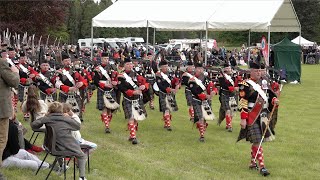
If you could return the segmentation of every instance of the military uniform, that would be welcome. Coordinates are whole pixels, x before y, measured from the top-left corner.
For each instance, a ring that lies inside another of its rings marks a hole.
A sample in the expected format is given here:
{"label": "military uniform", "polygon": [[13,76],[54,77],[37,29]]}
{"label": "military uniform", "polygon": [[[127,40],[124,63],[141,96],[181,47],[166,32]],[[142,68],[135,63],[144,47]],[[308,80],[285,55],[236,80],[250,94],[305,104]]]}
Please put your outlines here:
{"label": "military uniform", "polygon": [[[190,79],[191,78],[192,78],[194,73],[193,71],[186,71],[186,73],[185,71],[182,75],[181,81],[183,82],[180,84],[185,85],[185,95],[187,103],[187,106],[189,106],[189,112],[190,120],[193,121],[194,119],[194,112],[192,104],[192,99],[193,99],[191,91],[189,87],[189,83],[188,83]],[[193,64],[190,60],[187,65],[188,66],[193,66]],[[187,70],[188,70],[189,67],[187,67]]]}
{"label": "military uniform", "polygon": [[[170,113],[174,111],[178,111],[178,108],[175,96],[175,93],[171,91],[175,89],[177,90],[178,89],[173,87],[176,86],[175,81],[171,81],[171,77],[159,70],[156,74],[156,82],[159,89],[159,108],[160,112],[163,112],[164,128],[165,128],[169,131],[171,131],[171,120],[172,116]],[[159,64],[160,67],[169,64],[165,61],[161,61]]]}
{"label": "military uniform", "polygon": [[[220,100],[219,117],[218,124],[220,125],[224,118],[226,119],[226,128],[228,132],[232,132],[232,124],[233,112],[234,114],[236,110],[237,111],[237,99],[236,89],[238,86],[238,82],[236,77],[231,75],[229,75],[223,72],[221,72],[218,78],[220,87],[219,92],[219,102]],[[225,65],[225,67],[229,67],[229,65]]]}
{"label": "military uniform", "polygon": [[149,92],[148,92],[150,97],[150,101],[149,105],[150,109],[154,110],[154,92],[153,88],[152,88],[155,82],[155,74],[158,70],[157,69],[157,65],[155,61],[146,61],[148,62],[144,63],[144,74],[146,78],[146,80],[150,85]]}
{"label": "military uniform", "polygon": [[[26,62],[21,62],[23,63],[19,63],[17,66],[19,69],[20,83],[18,87],[18,98],[21,103],[22,103],[26,100],[27,96],[27,91],[29,86],[33,83],[35,79],[34,78],[38,73]],[[29,113],[25,113],[24,116],[25,119],[27,119],[30,117]],[[25,56],[24,52],[20,52],[20,58]],[[31,77],[30,79],[31,75],[35,76],[32,79]]]}
{"label": "military uniform", "polygon": [[[144,91],[148,90],[149,86],[146,82],[145,78],[141,76],[138,76],[135,72],[131,71],[124,71],[123,73],[119,73],[118,78],[118,88],[123,94],[123,98],[122,105],[125,117],[129,122],[128,123],[128,128],[130,132],[129,140],[132,141],[132,144],[137,144],[136,132],[138,128],[138,121],[144,120],[146,118],[147,114],[143,104],[143,94],[137,95],[134,94],[135,90],[138,90],[140,86],[144,85],[145,87]],[[125,63],[131,63],[131,60],[129,58],[125,58]]]}
{"label": "military uniform", "polygon": [[55,87],[52,80],[53,80],[54,74],[52,71],[43,71],[41,69],[37,77],[36,78],[35,82],[37,86],[40,91],[40,99],[41,99],[48,103],[52,102],[57,100],[57,95]]}
{"label": "military uniform", "polygon": [[[207,95],[209,95],[212,93],[216,94],[217,90],[214,85],[212,81],[211,81],[202,74],[203,75],[196,75],[195,73],[195,76],[191,77],[188,82],[190,90],[192,94],[192,104],[194,112],[194,123],[196,123],[199,131],[200,137],[200,142],[204,142],[204,135],[208,125],[208,123],[206,123],[206,120],[214,120],[214,115],[212,111],[211,104],[211,99],[208,99]],[[202,64],[196,64],[196,67],[202,67]]]}
{"label": "military uniform", "polygon": [[[81,110],[82,106],[82,102],[80,94],[80,90],[84,90],[88,85],[87,81],[86,80],[81,74],[76,71],[75,71],[69,67],[64,67],[64,68],[58,71],[56,71],[56,74],[54,78],[54,83],[56,87],[60,89],[59,98],[59,102],[63,103],[67,103],[71,104],[72,108],[72,111],[78,115],[81,120],[82,118],[82,114]],[[79,89],[73,92],[69,91],[71,87],[75,87],[77,83],[79,83],[82,82],[83,84]],[[63,53],[62,58],[63,60],[68,59],[69,59],[69,56]]]}
{"label": "military uniform", "polygon": [[[106,133],[110,133],[110,123],[112,119],[112,112],[120,107],[116,100],[116,93],[114,87],[114,85],[112,85],[112,81],[117,83],[117,75],[117,71],[113,70],[111,66],[106,64],[101,64],[94,69],[93,81],[97,88],[97,101],[96,108],[101,111],[102,111],[101,116],[101,120],[105,125],[105,131]],[[103,56],[108,56],[108,55],[104,53]]]}
{"label": "military uniform", "polygon": [[[274,93],[269,89],[262,89],[259,84],[259,80],[249,79],[239,83],[239,107],[241,119],[246,121],[247,125],[245,129],[241,129],[238,139],[238,141],[244,138],[252,143],[251,152],[251,162],[249,168],[252,169],[257,169],[258,167],[255,161],[255,156],[259,162],[260,172],[262,175],[266,176],[270,174],[265,167],[264,163],[263,148],[258,146],[262,139],[263,133],[268,124],[269,113],[273,107],[275,102],[277,99]],[[261,66],[254,63],[251,63],[251,68],[259,69]],[[271,134],[267,132],[264,140],[268,139]]]}

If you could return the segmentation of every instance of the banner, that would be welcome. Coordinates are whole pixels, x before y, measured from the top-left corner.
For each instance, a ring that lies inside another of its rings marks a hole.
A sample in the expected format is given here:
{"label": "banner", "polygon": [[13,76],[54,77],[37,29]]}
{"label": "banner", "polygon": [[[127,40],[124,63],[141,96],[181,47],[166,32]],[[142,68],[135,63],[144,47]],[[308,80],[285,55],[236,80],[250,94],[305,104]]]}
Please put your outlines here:
{"label": "banner", "polygon": [[268,66],[269,66],[269,60],[268,53],[269,49],[268,48],[268,44],[265,36],[262,36],[261,43],[261,47],[263,55],[265,61],[265,65]]}

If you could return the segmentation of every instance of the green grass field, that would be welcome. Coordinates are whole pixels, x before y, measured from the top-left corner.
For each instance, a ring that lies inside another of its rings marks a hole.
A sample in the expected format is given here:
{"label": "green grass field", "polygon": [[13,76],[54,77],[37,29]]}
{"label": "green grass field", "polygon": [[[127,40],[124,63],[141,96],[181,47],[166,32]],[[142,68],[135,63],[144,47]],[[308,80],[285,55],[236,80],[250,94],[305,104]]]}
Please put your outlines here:
{"label": "green grass field", "polygon": [[[91,173],[86,175],[89,180],[120,179],[255,179],[262,178],[257,171],[252,171],[248,169],[250,158],[250,143],[243,141],[235,143],[240,128],[239,123],[239,113],[233,121],[234,132],[229,133],[222,127],[217,126],[215,121],[210,122],[206,134],[206,142],[201,144],[198,140],[199,136],[198,131],[189,120],[183,88],[177,95],[179,108],[178,112],[173,113],[173,119],[172,123],[173,131],[169,132],[163,129],[162,115],[158,110],[158,101],[156,101],[156,110],[152,111],[148,108],[148,118],[139,124],[139,130],[137,134],[140,143],[135,146],[128,142],[129,133],[126,129],[128,124],[124,119],[123,111],[115,114],[111,124],[112,134],[104,134],[104,126],[100,119],[100,112],[95,109],[95,96],[88,106],[81,132],[84,139],[98,143],[98,149],[91,156]],[[292,85],[288,84],[284,86],[280,100],[279,118],[276,130],[276,141],[263,144],[266,166],[271,173],[270,179],[320,179],[320,166],[319,149],[320,139],[317,135],[320,125],[319,117],[320,85],[320,65],[302,65],[302,85]],[[49,170],[41,170],[37,177],[32,170],[0,169],[10,180],[44,179]],[[216,117],[218,114],[218,96],[213,99],[213,107]],[[58,176],[54,171],[49,179],[63,179],[63,176]],[[67,179],[73,179],[72,168],[68,172]],[[42,139],[38,139],[36,144],[41,145]],[[30,129],[28,122],[23,122],[28,129]],[[52,163],[54,158],[50,157],[48,162]],[[32,134],[29,130],[27,138]],[[41,154],[41,160],[45,154]]]}

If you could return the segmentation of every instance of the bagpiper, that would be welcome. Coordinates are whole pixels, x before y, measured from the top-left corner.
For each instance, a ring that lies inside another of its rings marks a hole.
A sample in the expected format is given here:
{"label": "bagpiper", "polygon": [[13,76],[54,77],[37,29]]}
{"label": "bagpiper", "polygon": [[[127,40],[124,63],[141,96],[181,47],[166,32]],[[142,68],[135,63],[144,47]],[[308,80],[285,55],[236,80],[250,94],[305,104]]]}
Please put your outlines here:
{"label": "bagpiper", "polygon": [[44,100],[44,102],[49,103],[53,103],[51,102],[57,101],[57,95],[55,85],[53,84],[54,72],[52,71],[50,71],[50,66],[48,62],[49,61],[41,61],[40,67],[40,71],[36,77],[35,79],[35,83],[40,91],[40,99]]}
{"label": "bagpiper", "polygon": [[85,111],[86,104],[88,103],[87,98],[88,100],[88,93],[87,93],[90,82],[92,82],[92,78],[90,73],[85,69],[83,67],[83,62],[80,61],[78,57],[78,55],[74,54],[73,57],[73,68],[75,72],[77,72],[84,78],[88,85],[84,88],[79,89],[81,102],[79,107],[80,109],[80,116],[79,116],[81,121],[83,122],[83,118],[82,118]]}
{"label": "bagpiper", "polygon": [[194,70],[195,68],[193,63],[191,62],[193,61],[188,61],[187,65],[186,70],[182,75],[182,85],[185,85],[185,95],[187,103],[190,119],[190,121],[194,122],[194,112],[192,104],[192,94],[190,89],[188,85],[189,85],[189,81],[194,75]]}
{"label": "bagpiper", "polygon": [[[260,174],[264,176],[270,175],[269,171],[266,168],[264,162],[264,156],[263,149],[261,143],[269,137],[270,133],[264,134],[265,128],[269,126],[268,117],[268,112],[272,111],[273,107],[278,105],[279,101],[273,93],[267,88],[265,91],[259,84],[261,77],[261,65],[256,63],[251,62],[250,65],[250,78],[240,83],[239,84],[239,106],[241,122],[240,121],[241,128],[240,135],[239,133],[238,141],[245,138],[252,143],[251,150],[251,159],[249,169],[260,169]],[[259,162],[259,166],[257,165],[256,160]],[[267,91],[269,95],[266,94],[266,90]]]}
{"label": "bagpiper", "polygon": [[199,141],[201,142],[205,142],[205,141],[204,135],[209,123],[205,122],[209,120],[214,120],[215,117],[212,111],[211,104],[212,97],[216,94],[217,94],[217,88],[215,88],[214,83],[206,77],[204,75],[204,69],[201,63],[196,63],[195,66],[195,72],[194,76],[189,79],[188,85],[192,94],[192,104],[194,112],[194,124],[195,122],[199,131],[200,135]]}
{"label": "bagpiper", "polygon": [[133,70],[133,65],[130,58],[126,58],[124,61],[124,71],[118,75],[118,86],[119,90],[123,93],[123,98],[122,105],[125,117],[128,121],[128,128],[130,132],[129,140],[134,144],[138,143],[136,136],[136,132],[138,129],[138,121],[141,121],[145,119],[147,115],[146,111],[143,105],[143,91],[148,91],[149,85],[143,76],[138,76]]}
{"label": "bagpiper", "polygon": [[93,79],[94,84],[97,86],[97,103],[96,108],[101,111],[101,120],[105,125],[105,133],[110,133],[110,123],[112,119],[112,114],[115,110],[119,108],[119,105],[116,100],[116,93],[114,88],[117,86],[117,71],[110,66],[109,59],[109,54],[105,53],[102,53],[101,58],[101,64],[96,67],[93,72],[94,72]]}
{"label": "bagpiper", "polygon": [[[32,84],[34,79],[38,73],[27,63],[27,59],[25,54],[23,51],[19,53],[20,57],[19,58],[19,64],[16,66],[19,68],[20,82],[19,86],[18,87],[18,97],[20,102],[23,103],[27,98],[27,92],[29,85],[31,85]],[[23,115],[26,120],[30,117],[29,113],[27,113]]]}
{"label": "bagpiper", "polygon": [[156,81],[159,91],[159,109],[163,114],[164,128],[168,130],[168,131],[172,131],[171,124],[172,117],[171,113],[175,111],[178,111],[178,107],[175,96],[179,88],[179,85],[175,84],[171,81],[171,77],[168,75],[169,67],[167,61],[163,60],[159,63],[159,69],[161,70],[156,73]]}
{"label": "bagpiper", "polygon": [[61,55],[62,59],[62,65],[65,66],[61,69],[56,71],[56,74],[54,78],[54,83],[56,87],[56,88],[60,89],[59,98],[59,102],[66,103],[70,104],[72,107],[72,111],[78,115],[80,119],[81,117],[81,110],[80,108],[82,107],[81,103],[82,103],[79,90],[84,89],[88,86],[87,81],[77,72],[72,69],[71,65],[72,65],[70,57],[67,53],[63,52],[62,53]]}
{"label": "bagpiper", "polygon": [[153,88],[151,88],[154,84],[156,79],[155,78],[155,73],[158,72],[157,64],[151,57],[149,62],[148,59],[144,64],[144,73],[147,81],[150,85],[149,92],[148,91],[150,98],[149,105],[150,109],[154,110],[154,92]]}
{"label": "bagpiper", "polygon": [[237,96],[236,92],[238,91],[238,83],[237,79],[233,74],[232,69],[229,63],[225,63],[224,66],[223,72],[221,72],[218,78],[220,86],[219,93],[219,99],[220,103],[219,116],[218,125],[220,125],[225,118],[226,120],[226,128],[228,132],[232,132],[233,128],[232,127],[232,121],[235,111],[236,113],[238,108],[237,101]]}

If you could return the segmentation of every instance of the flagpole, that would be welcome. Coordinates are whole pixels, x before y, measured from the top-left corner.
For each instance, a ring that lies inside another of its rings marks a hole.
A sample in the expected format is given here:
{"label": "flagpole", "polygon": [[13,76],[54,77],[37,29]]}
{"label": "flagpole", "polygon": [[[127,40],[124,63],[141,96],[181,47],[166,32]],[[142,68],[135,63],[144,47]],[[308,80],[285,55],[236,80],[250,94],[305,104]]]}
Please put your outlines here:
{"label": "flagpole", "polygon": [[268,38],[267,53],[267,57],[265,58],[266,66],[269,67],[269,59],[270,55],[269,57],[270,53],[270,37],[271,35],[270,30],[271,28],[269,24],[268,29]]}

